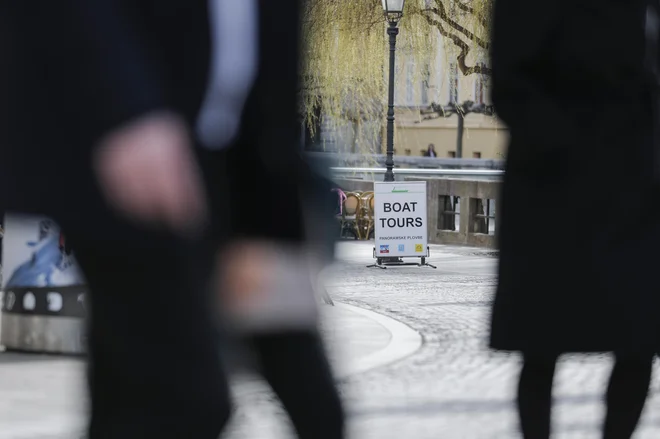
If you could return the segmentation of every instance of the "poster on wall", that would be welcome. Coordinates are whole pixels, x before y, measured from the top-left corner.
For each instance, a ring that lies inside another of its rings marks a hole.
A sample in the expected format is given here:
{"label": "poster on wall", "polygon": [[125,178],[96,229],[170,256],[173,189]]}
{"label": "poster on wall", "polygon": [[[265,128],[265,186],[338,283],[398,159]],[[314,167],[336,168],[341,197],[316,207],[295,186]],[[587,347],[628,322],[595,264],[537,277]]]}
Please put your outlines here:
{"label": "poster on wall", "polygon": [[426,193],[426,182],[374,182],[375,220],[375,256],[379,258],[388,257],[423,257],[427,255],[427,216]]}
{"label": "poster on wall", "polygon": [[67,244],[66,239],[55,222],[43,217],[15,214],[6,214],[4,221],[4,236],[2,240],[2,286],[5,294],[2,311],[7,313],[72,317],[85,317],[85,297],[86,287],[84,278],[72,252]]}

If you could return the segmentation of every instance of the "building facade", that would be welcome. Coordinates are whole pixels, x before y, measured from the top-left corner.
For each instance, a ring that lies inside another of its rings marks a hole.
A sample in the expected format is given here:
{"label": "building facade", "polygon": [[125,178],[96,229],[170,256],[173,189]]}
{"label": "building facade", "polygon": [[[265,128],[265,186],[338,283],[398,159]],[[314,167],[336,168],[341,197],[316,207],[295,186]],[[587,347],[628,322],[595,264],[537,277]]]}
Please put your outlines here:
{"label": "building facade", "polygon": [[[428,118],[422,113],[433,103],[444,106],[450,103],[461,103],[468,100],[477,103],[491,104],[488,77],[476,74],[465,76],[459,70],[451,45],[447,46],[441,37],[436,52],[424,59],[414,56],[404,45],[397,49],[395,84],[395,133],[394,144],[395,154],[414,156],[421,156],[432,144],[438,158],[457,157],[458,116]],[[305,135],[304,149],[316,151],[358,153],[384,153],[386,149],[386,121],[345,121],[333,120],[327,117],[320,117],[314,138]],[[480,114],[468,114],[464,121],[462,158],[503,159],[508,141],[508,130],[497,118]]]}
{"label": "building facade", "polygon": [[[415,156],[423,154],[432,143],[438,157],[455,157],[457,153],[458,116],[428,118],[421,113],[433,103],[445,106],[451,103],[460,103],[468,101],[490,105],[489,79],[486,75],[475,74],[466,76],[461,73],[455,58],[441,41],[434,56],[426,60],[416,59],[403,48],[397,52],[397,70],[395,94],[395,153]],[[463,158],[500,159],[504,157],[508,138],[508,129],[495,117],[478,114],[468,114],[464,121],[463,146]],[[380,148],[385,151],[385,141]]]}

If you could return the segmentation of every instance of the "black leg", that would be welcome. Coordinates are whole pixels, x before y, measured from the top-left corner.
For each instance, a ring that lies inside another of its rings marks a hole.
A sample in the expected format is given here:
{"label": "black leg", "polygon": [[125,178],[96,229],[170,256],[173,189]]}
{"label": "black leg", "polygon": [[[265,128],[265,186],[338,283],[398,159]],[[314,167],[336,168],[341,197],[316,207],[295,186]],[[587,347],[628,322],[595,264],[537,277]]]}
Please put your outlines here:
{"label": "black leg", "polygon": [[540,355],[525,355],[523,367],[520,376],[517,400],[521,426],[524,439],[546,439],[550,438],[551,423],[552,389],[557,357]]}
{"label": "black leg", "polygon": [[643,355],[641,356],[618,356],[611,374],[606,397],[607,407],[607,413],[604,425],[603,439],[629,439],[635,431],[645,404],[652,374],[653,355]]}
{"label": "black leg", "polygon": [[280,334],[256,336],[252,338],[262,373],[280,399],[301,439],[344,439],[344,416],[342,406],[320,338],[316,333],[300,331]]}

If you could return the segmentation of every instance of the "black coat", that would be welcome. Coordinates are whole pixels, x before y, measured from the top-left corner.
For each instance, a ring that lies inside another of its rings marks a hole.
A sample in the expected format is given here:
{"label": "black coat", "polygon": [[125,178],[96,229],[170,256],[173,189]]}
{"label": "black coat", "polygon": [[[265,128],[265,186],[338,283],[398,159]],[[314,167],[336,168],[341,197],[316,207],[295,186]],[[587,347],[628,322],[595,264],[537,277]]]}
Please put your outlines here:
{"label": "black coat", "polygon": [[210,39],[206,1],[156,0],[65,0],[53,2],[37,0],[2,0],[0,5],[0,205],[6,210],[53,215],[77,228],[102,236],[113,232],[104,228],[108,213],[91,170],[91,150],[103,135],[127,121],[156,109],[172,109],[181,114],[191,123],[197,118],[207,83]]}
{"label": "black coat", "polygon": [[657,64],[657,50],[645,39],[646,1],[584,0],[547,3],[540,15],[532,3],[521,0],[498,0],[495,4],[495,20],[492,46],[493,98],[498,114],[511,130],[500,209],[499,240],[500,251],[499,280],[492,316],[491,346],[495,349],[549,352],[592,351],[646,351],[658,348],[660,311],[656,272],[660,245],[660,206],[658,140],[658,84],[653,70]]}
{"label": "black coat", "polygon": [[[104,134],[125,122],[153,110],[165,108],[177,111],[194,127],[207,91],[211,42],[207,1],[157,0],[65,0],[54,2],[1,0],[0,11],[0,207],[8,210],[51,215],[80,230],[114,239],[114,232],[104,226],[111,212],[104,203],[90,166],[93,146]],[[329,191],[299,154],[298,83],[300,20],[300,0],[281,2],[259,0],[259,72],[244,111],[243,124],[238,140],[229,153],[215,154],[198,149],[215,213],[213,224],[216,235],[224,240],[229,229],[233,235],[264,236],[297,242],[303,240],[302,205],[312,205]]]}

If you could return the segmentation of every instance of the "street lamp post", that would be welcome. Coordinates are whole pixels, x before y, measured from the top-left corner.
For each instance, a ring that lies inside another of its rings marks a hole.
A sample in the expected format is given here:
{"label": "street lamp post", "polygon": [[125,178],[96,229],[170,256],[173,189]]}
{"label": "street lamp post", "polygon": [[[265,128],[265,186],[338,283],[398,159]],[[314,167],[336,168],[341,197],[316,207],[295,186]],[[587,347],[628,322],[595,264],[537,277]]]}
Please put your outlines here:
{"label": "street lamp post", "polygon": [[[382,0],[382,4],[385,16],[389,23],[387,30],[389,38],[389,83],[388,96],[387,129],[386,170],[384,178],[384,182],[394,182],[395,180],[393,169],[394,164],[393,160],[394,146],[394,102],[395,80],[395,58],[396,40],[399,30],[397,26],[403,14],[405,0]],[[381,258],[381,261],[394,264],[402,263],[401,257],[393,257],[391,258]]]}
{"label": "street lamp post", "polygon": [[388,100],[387,123],[386,171],[384,181],[389,182],[394,181],[393,167],[394,165],[393,159],[394,145],[394,116],[395,64],[395,59],[396,37],[399,31],[397,25],[403,14],[405,0],[382,0],[383,9],[389,24],[387,31],[389,38],[390,53],[389,60],[389,85]]}

